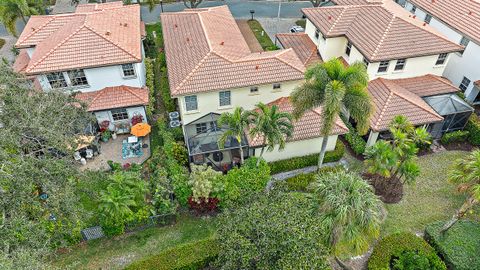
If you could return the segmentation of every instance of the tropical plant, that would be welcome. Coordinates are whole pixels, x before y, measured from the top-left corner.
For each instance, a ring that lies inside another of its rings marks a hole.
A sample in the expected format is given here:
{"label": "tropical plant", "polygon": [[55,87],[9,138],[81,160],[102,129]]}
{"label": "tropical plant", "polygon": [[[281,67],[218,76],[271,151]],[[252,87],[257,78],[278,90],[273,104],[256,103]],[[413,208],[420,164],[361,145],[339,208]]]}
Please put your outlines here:
{"label": "tropical plant", "polygon": [[[266,147],[268,151],[273,151],[277,144],[280,151],[285,148],[286,141],[291,137],[293,132],[292,115],[287,112],[280,112],[278,106],[274,105],[270,107],[260,102],[256,106],[256,110],[252,111],[253,126],[250,130],[250,134],[252,137],[259,136],[262,138],[262,145],[260,154],[260,158],[262,158]],[[260,162],[259,158],[256,165]]]}
{"label": "tropical plant", "polygon": [[305,82],[294,90],[291,96],[294,107],[294,116],[298,119],[308,110],[322,107],[322,126],[321,133],[323,139],[318,161],[318,167],[322,165],[328,141],[328,138],[334,126],[335,120],[343,108],[349,111],[350,116],[357,122],[357,128],[361,134],[365,134],[368,129],[369,119],[373,111],[373,107],[371,103],[370,97],[366,90],[369,80],[364,63],[357,62],[345,68],[339,59],[334,59],[327,62],[316,65],[308,69],[305,74]]}
{"label": "tropical plant", "polygon": [[325,240],[325,245],[331,249],[332,254],[337,262],[343,267],[346,267],[339,258],[340,255],[361,254],[368,250],[370,242],[379,237],[380,226],[382,219],[382,206],[380,201],[373,191],[371,186],[358,175],[342,171],[338,171],[317,175],[316,180],[311,185],[316,203],[318,208],[317,212],[320,219],[319,226],[323,230],[326,235]]}
{"label": "tropical plant", "polygon": [[413,183],[420,172],[417,162],[418,145],[427,145],[431,143],[431,138],[425,128],[414,128],[405,116],[398,116],[395,117],[390,126],[390,131],[394,139],[391,142],[380,140],[366,150],[365,155],[366,159],[365,164],[369,173],[376,174],[389,179],[398,178],[404,180],[404,183]]}
{"label": "tropical plant", "polygon": [[201,4],[203,0],[183,0],[183,2],[186,8],[196,8]]}
{"label": "tropical plant", "polygon": [[440,232],[444,233],[453,226],[456,222],[467,214],[469,210],[480,202],[480,150],[475,150],[468,156],[463,159],[457,160],[455,165],[449,175],[449,180],[458,185],[457,190],[462,193],[466,194],[468,196],[462,205],[455,213],[449,221],[445,223]]}
{"label": "tropical plant", "polygon": [[210,166],[204,165],[199,166],[197,165],[192,165],[191,170],[190,179],[188,183],[192,188],[192,198],[194,202],[200,203],[209,199],[212,192],[218,191],[221,187],[219,185],[219,181],[222,176],[221,172],[214,171]]}
{"label": "tropical plant", "polygon": [[0,20],[5,27],[13,36],[17,37],[16,27],[16,23],[17,19],[22,19],[25,24],[27,23],[26,17],[33,15],[39,14],[43,13],[43,1],[39,0],[3,0],[0,4]]}
{"label": "tropical plant", "polygon": [[242,165],[244,162],[243,144],[244,132],[248,127],[251,122],[251,112],[245,110],[241,107],[236,107],[232,113],[228,112],[223,113],[218,120],[218,125],[221,126],[227,125],[227,128],[224,132],[219,139],[219,145],[222,149],[224,147],[227,140],[232,137],[236,139],[239,145],[240,155]]}

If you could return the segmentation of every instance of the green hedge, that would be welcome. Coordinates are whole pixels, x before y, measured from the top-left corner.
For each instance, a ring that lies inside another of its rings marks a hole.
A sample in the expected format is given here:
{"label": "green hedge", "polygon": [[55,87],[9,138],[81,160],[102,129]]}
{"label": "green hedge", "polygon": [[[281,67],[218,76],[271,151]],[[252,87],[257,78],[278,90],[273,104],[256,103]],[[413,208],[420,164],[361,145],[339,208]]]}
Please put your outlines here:
{"label": "green hedge", "polygon": [[476,146],[480,145],[480,120],[478,116],[474,113],[473,112],[469,119],[465,128],[465,130],[469,132],[468,140],[471,144]]}
{"label": "green hedge", "polygon": [[206,239],[181,245],[164,251],[156,255],[151,256],[146,259],[139,261],[133,263],[126,268],[128,270],[191,270],[203,269],[208,266],[209,263],[216,259],[219,251],[218,245],[213,238]]}
{"label": "green hedge", "polygon": [[400,257],[404,252],[413,251],[423,256],[428,258],[432,269],[439,270],[446,270],[446,266],[436,254],[434,249],[426,242],[422,239],[411,233],[405,232],[400,233],[396,233],[385,237],[378,242],[373,251],[368,261],[368,270],[389,270],[393,260]]}
{"label": "green hedge", "polygon": [[[303,174],[303,173],[298,175],[291,178],[285,180],[288,190],[293,191],[297,191],[304,192],[308,191],[308,187],[315,179],[315,175],[316,177],[317,173],[313,173]],[[339,166],[327,167],[323,167],[318,171],[318,175],[319,174],[330,172],[336,172],[344,169],[342,165],[337,165]]]}
{"label": "green hedge", "polygon": [[[290,159],[275,161],[269,163],[270,169],[271,174],[276,174],[282,172],[303,168],[310,166],[318,165],[318,154],[309,155],[300,157],[295,157]],[[340,160],[343,156],[345,152],[345,147],[341,141],[337,140],[335,148],[333,151],[329,151],[325,153],[324,163],[335,162]]]}
{"label": "green hedge", "polygon": [[459,221],[453,226],[442,236],[439,232],[445,222],[438,222],[428,225],[425,230],[425,238],[437,251],[444,259],[449,268],[449,269],[460,270],[480,269],[480,223],[466,220]]}
{"label": "green hedge", "polygon": [[149,117],[151,117],[155,108],[155,86],[154,81],[155,79],[153,59],[147,58],[145,59],[146,79],[146,85],[149,90],[149,102],[146,108],[146,112]]}
{"label": "green hedge", "polygon": [[463,142],[467,141],[467,140],[469,136],[469,131],[459,130],[458,131],[454,131],[452,132],[446,133],[442,136],[441,141],[442,144],[446,145],[446,144]]}
{"label": "green hedge", "polygon": [[352,125],[351,123],[347,121],[342,117],[342,119],[345,124],[349,130],[348,134],[343,135],[345,139],[354,153],[358,155],[362,155],[365,152],[366,148],[366,143],[364,139],[362,137]]}

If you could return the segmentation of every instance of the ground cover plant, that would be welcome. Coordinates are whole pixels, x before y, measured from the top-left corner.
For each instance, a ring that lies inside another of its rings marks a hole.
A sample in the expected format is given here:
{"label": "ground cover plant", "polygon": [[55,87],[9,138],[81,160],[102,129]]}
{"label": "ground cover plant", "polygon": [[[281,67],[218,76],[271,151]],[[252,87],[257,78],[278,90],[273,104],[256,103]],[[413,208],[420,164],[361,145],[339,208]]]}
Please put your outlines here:
{"label": "ground cover plant", "polygon": [[248,24],[258,41],[262,48],[266,51],[277,50],[278,48],[272,41],[265,30],[263,28],[260,23],[256,20],[248,20]]}

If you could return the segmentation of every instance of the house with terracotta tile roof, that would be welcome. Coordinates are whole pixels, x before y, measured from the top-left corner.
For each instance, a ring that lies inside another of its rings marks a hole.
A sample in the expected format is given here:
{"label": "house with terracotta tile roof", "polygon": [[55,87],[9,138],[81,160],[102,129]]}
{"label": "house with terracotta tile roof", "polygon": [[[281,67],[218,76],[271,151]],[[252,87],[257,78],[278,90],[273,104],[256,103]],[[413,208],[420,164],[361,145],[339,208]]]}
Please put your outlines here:
{"label": "house with terracotta tile roof", "polygon": [[452,42],[465,46],[465,51],[452,54],[443,73],[443,75],[452,81],[465,95],[467,99],[475,104],[480,104],[480,87],[477,87],[474,82],[480,80],[480,2],[473,0],[468,1],[464,0],[396,0],[396,2],[402,5],[408,11],[419,20],[424,22],[443,34]]}
{"label": "house with terracotta tile roof", "polygon": [[[221,169],[239,157],[239,143],[234,139],[228,140],[221,150],[218,144],[218,139],[227,127],[217,127],[217,118],[224,112],[230,112],[236,107],[242,107],[247,110],[253,109],[257,103],[287,102],[290,94],[304,79],[305,64],[315,59],[308,55],[298,55],[293,48],[273,51],[251,52],[236,22],[227,6],[186,10],[181,12],[162,13],[161,17],[171,96],[177,100],[190,158],[193,163],[208,163],[217,169]],[[298,155],[305,155],[304,151],[318,151],[319,147],[312,147],[313,139],[318,140],[320,132],[315,127],[319,124],[313,120],[318,113],[312,112],[305,121],[300,121],[296,123],[297,135],[289,144],[288,151],[272,154],[268,158],[272,160],[282,155],[283,159]],[[259,147],[258,141],[249,141],[245,134],[244,156],[252,156],[258,154],[255,148]],[[330,142],[334,147],[338,133],[334,133]],[[302,130],[311,130],[309,135],[301,136]],[[302,146],[296,150],[294,144]]]}
{"label": "house with terracotta tile roof", "polygon": [[128,123],[134,115],[141,115],[146,122],[145,105],[148,101],[148,92],[145,88],[145,76],[144,53],[142,40],[145,35],[145,30],[140,18],[140,5],[124,5],[120,1],[111,3],[78,5],[74,13],[66,14],[31,16],[15,46],[21,52],[13,66],[14,70],[24,74],[33,80],[38,87],[45,91],[59,90],[68,93],[79,93],[78,98],[88,103],[89,108],[96,116],[99,123],[106,120],[116,125]]}

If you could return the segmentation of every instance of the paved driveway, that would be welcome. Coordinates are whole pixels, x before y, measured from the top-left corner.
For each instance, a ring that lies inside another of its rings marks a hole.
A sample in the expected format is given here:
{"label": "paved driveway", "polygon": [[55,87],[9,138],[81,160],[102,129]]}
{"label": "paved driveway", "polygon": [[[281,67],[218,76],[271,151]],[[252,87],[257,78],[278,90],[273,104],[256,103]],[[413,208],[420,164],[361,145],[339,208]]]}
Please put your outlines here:
{"label": "paved driveway", "polygon": [[[295,22],[299,19],[297,18],[280,18],[280,21],[276,18],[257,18],[257,19],[261,24],[264,29],[272,40],[272,41],[276,42],[275,39],[275,35],[278,33],[285,33],[289,32],[290,28],[295,25]],[[279,46],[278,41],[275,45]]]}

